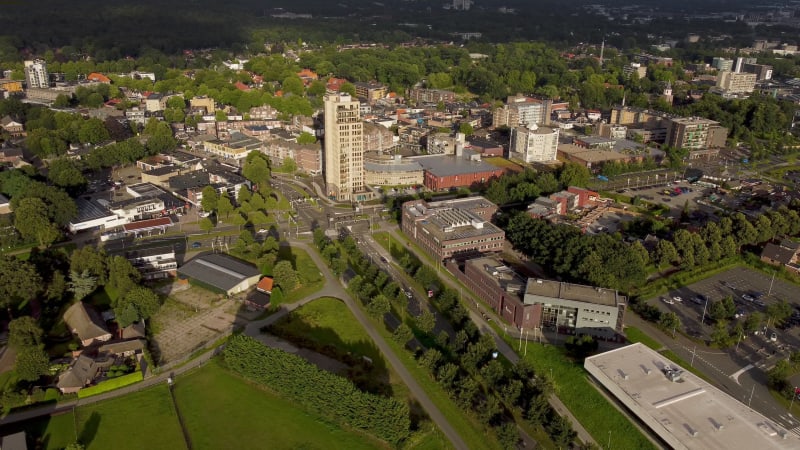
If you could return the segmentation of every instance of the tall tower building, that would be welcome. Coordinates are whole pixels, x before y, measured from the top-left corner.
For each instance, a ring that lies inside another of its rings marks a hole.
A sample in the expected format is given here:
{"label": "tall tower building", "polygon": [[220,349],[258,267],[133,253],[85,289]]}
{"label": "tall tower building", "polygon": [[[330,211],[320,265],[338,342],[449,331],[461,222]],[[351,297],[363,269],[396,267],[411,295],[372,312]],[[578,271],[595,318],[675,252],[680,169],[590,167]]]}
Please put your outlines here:
{"label": "tall tower building", "polygon": [[49,88],[49,75],[47,71],[46,61],[39,59],[34,60],[26,60],[24,63],[24,71],[28,88]]}
{"label": "tall tower building", "polygon": [[330,93],[324,96],[324,122],[325,178],[328,195],[338,200],[349,201],[358,200],[353,194],[364,190],[363,133],[363,125],[360,118],[359,101],[347,94],[337,93]]}

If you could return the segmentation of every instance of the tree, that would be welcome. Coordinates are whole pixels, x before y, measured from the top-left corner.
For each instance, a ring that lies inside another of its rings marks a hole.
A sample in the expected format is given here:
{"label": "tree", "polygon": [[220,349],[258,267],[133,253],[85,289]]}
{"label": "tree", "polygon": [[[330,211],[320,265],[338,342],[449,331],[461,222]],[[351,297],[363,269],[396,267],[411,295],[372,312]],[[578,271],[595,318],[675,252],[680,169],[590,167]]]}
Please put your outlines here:
{"label": "tree", "polygon": [[298,278],[296,273],[292,266],[291,262],[287,261],[279,261],[273,269],[273,277],[275,284],[280,286],[285,293],[289,293],[296,288],[298,282]]}
{"label": "tree", "polygon": [[316,137],[312,134],[304,131],[297,138],[297,143],[300,144],[313,144],[317,142],[317,141]]}
{"label": "tree", "polygon": [[49,180],[57,186],[64,188],[84,187],[87,183],[86,179],[76,165],[73,160],[65,158],[58,158],[50,162],[47,175]]}
{"label": "tree", "polygon": [[676,330],[681,328],[681,322],[679,317],[673,312],[668,312],[670,313],[662,314],[658,323],[661,328],[669,332]]}
{"label": "tree", "polygon": [[9,309],[24,301],[30,300],[39,294],[42,288],[42,280],[34,265],[26,261],[22,261],[13,256],[4,255],[0,257],[0,274],[2,274],[2,282],[0,282],[0,305],[4,306]]}
{"label": "tree", "polygon": [[470,123],[466,122],[462,122],[459,126],[459,132],[465,135],[466,136],[470,136],[475,133],[474,132],[474,128]]}
{"label": "tree", "polygon": [[214,228],[214,224],[211,220],[210,218],[206,217],[202,218],[199,222],[199,227],[204,231],[208,233]]}
{"label": "tree", "polygon": [[[107,281],[107,265],[108,257],[103,249],[98,250],[90,246],[85,246],[74,251],[73,252],[70,259],[70,273],[82,274],[85,272],[96,279],[98,285],[104,285]],[[71,276],[71,280],[75,281],[75,276]]]}
{"label": "tree", "polygon": [[728,347],[732,344],[733,338],[730,333],[728,329],[728,322],[725,320],[718,320],[715,324],[713,330],[711,334],[711,344],[719,348],[724,348]]}
{"label": "tree", "polygon": [[427,350],[422,356],[419,360],[420,365],[425,368],[431,373],[435,374],[438,367],[443,358],[442,353],[437,349],[433,348]]}
{"label": "tree", "polygon": [[242,186],[239,191],[237,195],[237,203],[240,205],[250,201],[252,195],[251,191],[246,187],[248,186]]}
{"label": "tree", "polygon": [[380,318],[382,317],[391,310],[391,305],[388,298],[381,294],[379,294],[371,299],[368,304],[367,307],[368,312],[374,317]]}
{"label": "tree", "polygon": [[559,182],[564,186],[576,186],[581,187],[586,186],[591,178],[591,174],[588,168],[579,164],[568,162],[562,168],[559,175]]}
{"label": "tree", "polygon": [[422,332],[426,334],[430,334],[434,330],[436,322],[435,315],[429,311],[424,311],[421,315],[417,316],[414,320],[415,326]]}
{"label": "tree", "polygon": [[672,264],[673,262],[678,260],[678,254],[676,249],[674,245],[669,240],[662,239],[657,242],[655,250],[655,261],[659,267],[666,265]]}
{"label": "tree", "polygon": [[405,324],[401,324],[393,331],[392,337],[395,341],[401,344],[405,344],[413,338],[413,333],[411,329]]}
{"label": "tree", "polygon": [[32,382],[37,380],[43,375],[47,374],[49,369],[49,358],[42,345],[38,346],[28,346],[20,348],[17,351],[15,367],[16,373],[19,379]]}
{"label": "tree", "polygon": [[298,96],[302,96],[304,92],[304,88],[303,81],[296,75],[290,75],[283,80],[281,87],[285,94],[290,93]]}
{"label": "tree", "polygon": [[32,316],[23,316],[11,321],[9,324],[8,344],[16,349],[20,349],[24,347],[38,346],[42,343],[43,331],[38,325],[37,321]]}
{"label": "tree", "polygon": [[223,216],[227,219],[234,208],[229,197],[225,191],[219,198],[217,205],[217,212],[219,216]]}
{"label": "tree", "polygon": [[108,258],[108,281],[107,285],[118,292],[121,297],[123,296],[141,280],[141,274],[127,259],[121,256],[113,256]]}
{"label": "tree", "polygon": [[745,332],[750,334],[756,331],[760,328],[763,321],[763,315],[759,312],[753,312],[746,317],[743,326]]}
{"label": "tree", "polygon": [[777,325],[783,323],[786,319],[790,317],[793,312],[793,307],[785,300],[781,300],[777,302],[771,303],[767,306],[765,311],[766,315],[770,318],[773,323]]}
{"label": "tree", "polygon": [[258,186],[259,190],[264,192],[267,190],[271,174],[269,163],[266,156],[258,152],[250,152],[246,158],[242,168],[242,175],[250,181]]}
{"label": "tree", "polygon": [[47,213],[48,211],[46,204],[39,198],[31,197],[20,200],[14,211],[15,220],[14,225],[17,230],[24,239],[29,240],[36,240],[42,246],[48,246],[57,240],[62,235],[57,227],[51,223]]}
{"label": "tree", "polygon": [[[150,289],[140,286],[136,286],[126,293],[117,303],[114,308],[115,313],[120,326],[125,327],[136,321],[142,319],[146,319],[154,315],[160,307],[161,303],[157,295]],[[135,311],[135,314],[131,314],[131,310]]]}
{"label": "tree", "polygon": [[84,121],[80,124],[80,128],[78,134],[78,138],[82,144],[97,144],[105,141],[109,139],[110,135],[104,124],[100,119],[93,118]]}
{"label": "tree", "polygon": [[87,269],[80,273],[75,272],[71,272],[71,280],[69,284],[69,289],[73,294],[75,299],[79,301],[91,294],[97,287],[97,278],[91,275]]}
{"label": "tree", "polygon": [[64,94],[59,94],[56,98],[53,104],[54,108],[65,108],[70,106],[71,101],[70,97]]}
{"label": "tree", "polygon": [[203,211],[208,213],[212,212],[216,210],[218,205],[218,195],[216,191],[212,185],[206,185],[202,190],[201,207]]}
{"label": "tree", "polygon": [[355,87],[352,83],[346,82],[347,83],[343,83],[340,87],[339,92],[343,94],[348,94],[353,97],[356,97],[356,91]]}
{"label": "tree", "polygon": [[733,300],[730,296],[729,296],[717,301],[713,301],[709,307],[708,313],[710,317],[717,321],[731,319],[735,314],[736,310],[736,306]]}

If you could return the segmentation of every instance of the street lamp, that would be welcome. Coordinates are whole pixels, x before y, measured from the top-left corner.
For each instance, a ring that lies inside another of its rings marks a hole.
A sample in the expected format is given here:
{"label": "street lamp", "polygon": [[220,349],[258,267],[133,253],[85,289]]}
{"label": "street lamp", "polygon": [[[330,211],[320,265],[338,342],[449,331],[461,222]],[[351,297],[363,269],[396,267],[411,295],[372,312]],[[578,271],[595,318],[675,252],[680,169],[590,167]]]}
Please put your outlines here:
{"label": "street lamp", "polygon": [[705,318],[708,301],[709,300],[708,296],[706,296],[706,300],[704,306],[703,313],[701,321],[701,324],[705,325],[704,324],[704,320]]}

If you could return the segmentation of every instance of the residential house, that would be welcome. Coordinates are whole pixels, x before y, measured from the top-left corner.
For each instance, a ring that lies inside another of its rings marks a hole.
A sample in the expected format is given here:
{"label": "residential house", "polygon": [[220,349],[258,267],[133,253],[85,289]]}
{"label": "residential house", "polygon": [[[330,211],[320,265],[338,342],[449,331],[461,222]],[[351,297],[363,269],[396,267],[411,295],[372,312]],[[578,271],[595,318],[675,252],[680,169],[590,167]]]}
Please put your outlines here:
{"label": "residential house", "polygon": [[63,394],[77,393],[81,389],[91,385],[94,381],[101,369],[107,368],[114,364],[115,358],[105,358],[97,360],[83,354],[81,354],[73,361],[68,369],[59,375],[56,385]]}
{"label": "residential house", "polygon": [[135,338],[133,339],[110,342],[99,347],[98,350],[98,355],[116,356],[127,357],[134,356],[138,354],[142,354],[146,346],[146,339]]}
{"label": "residential house", "polygon": [[800,259],[797,254],[800,253],[800,244],[786,239],[777,244],[770,242],[765,245],[760,257],[762,261],[775,266],[784,266],[789,269],[800,273]]}
{"label": "residential house", "polygon": [[255,290],[249,293],[245,299],[245,305],[252,310],[264,310],[270,305],[270,299],[273,287],[273,279],[269,277],[264,277],[258,283]]}
{"label": "residential house", "polygon": [[109,331],[99,315],[92,306],[88,305],[83,302],[79,301],[68,308],[63,317],[68,329],[80,339],[83,346],[89,346],[97,342],[104,342],[110,340],[112,335]]}
{"label": "residential house", "polygon": [[89,81],[107,84],[111,83],[111,79],[101,73],[93,72],[94,73],[90,73],[87,77],[88,82]]}
{"label": "residential house", "polygon": [[23,124],[14,120],[9,116],[4,116],[0,121],[0,128],[1,128],[12,137],[22,137],[26,135]]}

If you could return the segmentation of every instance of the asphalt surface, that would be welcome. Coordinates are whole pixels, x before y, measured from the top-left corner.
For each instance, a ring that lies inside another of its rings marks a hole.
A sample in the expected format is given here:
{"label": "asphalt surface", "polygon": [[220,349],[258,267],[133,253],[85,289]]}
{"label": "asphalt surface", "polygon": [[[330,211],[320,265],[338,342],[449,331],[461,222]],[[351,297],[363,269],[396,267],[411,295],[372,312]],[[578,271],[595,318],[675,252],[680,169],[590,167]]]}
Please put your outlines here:
{"label": "asphalt surface", "polygon": [[[775,279],[751,269],[738,267],[687,286],[673,290],[658,298],[650,299],[649,303],[664,311],[673,312],[679,317],[688,334],[701,343],[696,342],[676,333],[674,340],[632,314],[626,317],[627,324],[643,329],[649,336],[657,338],[661,343],[707,375],[717,386],[767,417],[800,435],[800,418],[792,417],[787,410],[771,396],[767,387],[767,372],[781,359],[785,359],[794,351],[800,350],[800,328],[796,327],[785,331],[771,327],[760,329],[758,335],[747,336],[731,349],[719,349],[708,347],[703,343],[709,341],[714,324],[707,312],[703,321],[703,312],[706,303],[697,299],[698,293],[709,299],[709,304],[726,296],[732,296],[736,302],[738,311],[747,315],[757,311],[763,313],[765,308],[743,299],[743,295],[758,292],[763,294],[762,300],[765,305],[785,299],[796,307],[800,306],[800,300],[796,295],[797,287],[779,279]],[[769,337],[774,333],[776,337],[775,343]],[[673,297],[680,297],[682,301],[676,302]],[[800,377],[795,377],[792,381],[799,382]]]}

